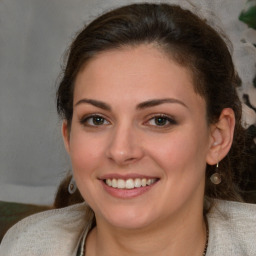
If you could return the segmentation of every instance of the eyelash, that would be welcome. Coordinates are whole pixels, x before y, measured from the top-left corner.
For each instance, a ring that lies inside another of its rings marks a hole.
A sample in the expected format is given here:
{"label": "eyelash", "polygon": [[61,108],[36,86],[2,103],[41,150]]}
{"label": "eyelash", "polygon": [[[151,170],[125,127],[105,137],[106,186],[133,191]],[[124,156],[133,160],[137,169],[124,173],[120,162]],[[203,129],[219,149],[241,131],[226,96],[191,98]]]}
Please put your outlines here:
{"label": "eyelash", "polygon": [[[156,115],[152,115],[147,121],[142,124],[145,124],[154,127],[158,129],[162,129],[167,128],[172,125],[176,125],[177,123],[175,119],[167,115],[163,114],[154,114]],[[110,123],[106,118],[99,114],[92,114],[94,115],[90,115],[83,117],[79,120],[80,124],[81,124],[88,127],[94,127],[96,128],[102,126],[109,125]],[[97,118],[101,120],[102,121],[98,124],[93,123],[89,123],[90,120],[92,122],[97,121]],[[157,118],[159,122],[160,121],[160,118],[163,122],[162,126],[161,124],[158,125],[156,124],[157,120]],[[150,124],[151,121],[155,121],[155,124]]]}
{"label": "eyelash", "polygon": [[[98,127],[103,125],[107,125],[111,123],[106,119],[106,118],[101,115],[97,114],[92,114],[94,115],[91,115],[83,117],[79,120],[80,124],[85,125],[83,126],[94,127]],[[95,124],[89,124],[89,122],[90,118],[92,122],[94,122],[97,118],[103,120],[103,123],[97,124],[94,123]],[[106,122],[107,122],[107,124],[103,124]]]}
{"label": "eyelash", "polygon": [[[150,118],[145,122],[147,123],[151,126],[155,126],[157,129],[166,128],[167,128],[172,125],[176,125],[177,123],[175,119],[167,115],[163,114],[159,114],[155,115]],[[160,118],[161,119],[165,122],[164,123],[163,125],[153,125],[148,123],[153,120],[154,120],[155,124],[158,118],[158,122]],[[168,122],[168,124],[165,123]]]}

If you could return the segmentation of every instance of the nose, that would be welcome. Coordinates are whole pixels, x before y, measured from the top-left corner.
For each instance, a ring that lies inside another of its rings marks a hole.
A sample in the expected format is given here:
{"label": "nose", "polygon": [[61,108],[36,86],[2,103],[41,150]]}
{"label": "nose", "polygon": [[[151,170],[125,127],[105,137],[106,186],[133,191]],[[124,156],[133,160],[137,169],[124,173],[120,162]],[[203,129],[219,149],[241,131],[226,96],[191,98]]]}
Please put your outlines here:
{"label": "nose", "polygon": [[127,165],[136,162],[142,158],[144,154],[140,136],[139,135],[135,128],[132,128],[126,125],[121,125],[113,129],[110,140],[109,145],[106,151],[106,154],[108,158],[112,161],[113,161],[118,165]]}

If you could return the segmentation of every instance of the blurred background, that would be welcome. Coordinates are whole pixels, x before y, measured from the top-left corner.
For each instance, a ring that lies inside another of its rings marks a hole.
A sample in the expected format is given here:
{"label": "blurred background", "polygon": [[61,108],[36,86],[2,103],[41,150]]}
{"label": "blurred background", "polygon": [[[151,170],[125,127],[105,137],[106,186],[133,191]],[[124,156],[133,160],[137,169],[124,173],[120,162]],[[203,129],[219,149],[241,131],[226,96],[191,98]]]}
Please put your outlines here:
{"label": "blurred background", "polygon": [[[61,122],[56,114],[55,99],[55,94],[58,78],[61,74],[61,68],[65,51],[78,31],[87,23],[103,12],[119,5],[140,1],[115,0],[0,0],[0,201],[42,204],[52,204],[57,186],[66,173],[71,167],[63,146],[61,135]],[[219,17],[218,22],[222,23],[227,33],[233,41],[253,44],[253,35],[247,24],[239,20],[239,16],[246,5],[246,0],[199,0],[190,2],[199,4],[202,11],[209,14],[213,12]],[[243,80],[242,94],[250,92],[254,88],[252,84],[255,67],[254,62],[247,55],[253,57],[252,53],[235,50],[234,56]],[[174,3],[183,1],[169,0],[164,2]]]}

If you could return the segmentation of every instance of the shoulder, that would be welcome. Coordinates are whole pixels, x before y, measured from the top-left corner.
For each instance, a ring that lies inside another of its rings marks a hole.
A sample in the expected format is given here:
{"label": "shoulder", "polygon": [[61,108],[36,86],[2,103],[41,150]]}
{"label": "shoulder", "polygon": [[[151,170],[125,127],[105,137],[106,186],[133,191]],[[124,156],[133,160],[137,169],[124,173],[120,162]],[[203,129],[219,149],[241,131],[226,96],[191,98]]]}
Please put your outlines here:
{"label": "shoulder", "polygon": [[245,255],[250,256],[255,255],[256,247],[256,204],[251,204],[235,202],[220,200],[215,201],[216,204],[207,216],[209,227],[209,255],[230,255],[243,256]]}
{"label": "shoulder", "polygon": [[22,220],[9,230],[3,239],[0,248],[0,256],[24,256],[32,256],[38,255],[42,256],[55,255],[73,255],[78,245],[79,240],[84,230],[92,218],[87,210],[88,209],[85,203],[83,203],[64,208],[46,211],[31,216]]}

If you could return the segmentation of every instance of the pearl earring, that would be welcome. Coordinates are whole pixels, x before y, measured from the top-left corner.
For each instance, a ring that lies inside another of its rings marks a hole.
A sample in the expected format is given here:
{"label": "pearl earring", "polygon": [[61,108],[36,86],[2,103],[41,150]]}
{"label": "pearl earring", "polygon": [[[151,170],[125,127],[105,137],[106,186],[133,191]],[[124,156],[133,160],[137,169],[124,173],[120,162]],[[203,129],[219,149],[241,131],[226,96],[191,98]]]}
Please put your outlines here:
{"label": "pearl earring", "polygon": [[77,188],[73,175],[72,177],[69,184],[68,188],[68,192],[71,194],[74,194]]}
{"label": "pearl earring", "polygon": [[215,173],[212,174],[210,178],[211,182],[216,185],[220,184],[222,180],[221,181],[221,176],[219,172],[218,171],[219,164],[217,162]]}

